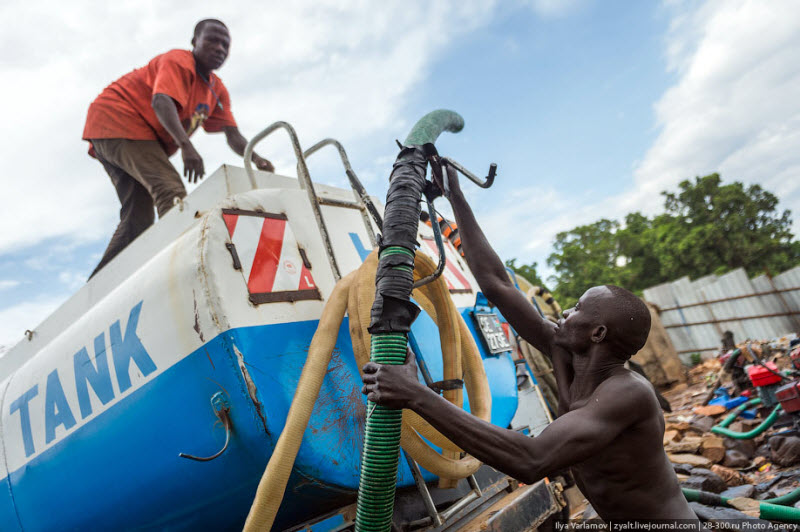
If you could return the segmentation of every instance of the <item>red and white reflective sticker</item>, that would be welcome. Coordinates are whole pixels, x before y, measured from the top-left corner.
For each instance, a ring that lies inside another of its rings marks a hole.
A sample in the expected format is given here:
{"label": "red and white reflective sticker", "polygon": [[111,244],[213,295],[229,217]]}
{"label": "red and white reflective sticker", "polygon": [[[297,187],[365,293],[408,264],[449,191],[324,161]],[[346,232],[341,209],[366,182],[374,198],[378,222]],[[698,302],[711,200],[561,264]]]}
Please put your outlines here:
{"label": "red and white reflective sticker", "polygon": [[232,242],[237,253],[252,301],[258,303],[304,299],[320,299],[319,292],[310,271],[302,257],[295,237],[285,215],[248,211],[223,209],[223,216]]}
{"label": "red and white reflective sticker", "polygon": [[[464,274],[458,266],[459,255],[452,244],[452,243],[445,239],[444,244],[446,262],[446,266],[443,272],[449,291],[454,293],[463,292],[471,292],[471,287],[469,282]],[[421,247],[422,251],[431,257],[438,264],[439,256],[434,238],[421,237],[423,244]]]}

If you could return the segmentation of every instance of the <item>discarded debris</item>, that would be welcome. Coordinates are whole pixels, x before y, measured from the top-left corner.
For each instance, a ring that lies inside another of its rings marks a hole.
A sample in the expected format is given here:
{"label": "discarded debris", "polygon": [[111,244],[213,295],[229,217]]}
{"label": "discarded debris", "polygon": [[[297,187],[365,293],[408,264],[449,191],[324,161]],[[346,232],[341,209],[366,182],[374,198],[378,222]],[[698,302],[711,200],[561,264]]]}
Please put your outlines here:
{"label": "discarded debris", "polygon": [[742,484],[744,485],[739,485],[729,488],[721,493],[720,495],[727,498],[736,498],[741,497],[752,498],[756,493],[755,487],[750,484]]}
{"label": "discarded debris", "polygon": [[726,451],[724,459],[722,463],[723,466],[731,468],[742,468],[746,467],[750,464],[750,460],[747,455],[735,449],[731,449]]}
{"label": "discarded debris", "polygon": [[697,467],[710,467],[712,463],[707,458],[693,454],[673,454],[667,453],[669,460],[674,463],[691,465]]}
{"label": "discarded debris", "polygon": [[667,446],[669,444],[673,442],[677,442],[681,440],[681,436],[680,432],[673,430],[667,430],[664,434],[663,441],[663,445]]}
{"label": "discarded debris", "polygon": [[718,404],[712,404],[705,406],[695,407],[693,410],[695,414],[702,416],[716,416],[725,413],[727,409],[725,406]]}
{"label": "discarded debris", "polygon": [[683,482],[683,487],[713,493],[720,493],[729,487],[722,478],[711,470],[702,468],[694,468],[691,475],[687,480]]}
{"label": "discarded debris", "polygon": [[800,461],[800,438],[796,435],[775,435],[770,438],[768,443],[770,448],[772,461],[778,464],[785,466],[792,465]]}
{"label": "discarded debris", "polygon": [[[761,515],[778,521],[783,507],[789,513],[800,507],[800,500],[792,494],[800,489],[800,408],[795,411],[795,401],[800,406],[800,349],[792,360],[789,355],[788,342],[739,343],[737,359],[724,365],[718,358],[706,360],[689,370],[687,384],[664,391],[664,395],[673,407],[673,412],[665,415],[664,448],[682,488],[707,492],[706,499],[693,499],[691,506],[702,520],[733,519],[758,519]],[[768,506],[780,508],[778,514],[764,513],[763,501]],[[793,393],[776,394],[779,389],[788,390]],[[731,349],[726,355],[733,356]]]}
{"label": "discarded debris", "polygon": [[671,442],[665,446],[665,450],[669,453],[697,453],[700,449],[702,443],[702,439],[698,437],[688,437],[676,442]]}
{"label": "discarded debris", "polygon": [[717,463],[721,462],[725,456],[726,451],[723,439],[721,437],[710,435],[705,435],[701,440],[701,455],[708,459],[712,462]]}
{"label": "discarded debris", "polygon": [[747,480],[743,474],[736,470],[716,464],[715,464],[709,469],[723,479],[728,487],[740,486],[747,483]]}
{"label": "discarded debris", "polygon": [[760,506],[758,501],[748,498],[740,497],[731,499],[728,502],[729,505],[741,511],[745,514],[751,517],[760,517]]}

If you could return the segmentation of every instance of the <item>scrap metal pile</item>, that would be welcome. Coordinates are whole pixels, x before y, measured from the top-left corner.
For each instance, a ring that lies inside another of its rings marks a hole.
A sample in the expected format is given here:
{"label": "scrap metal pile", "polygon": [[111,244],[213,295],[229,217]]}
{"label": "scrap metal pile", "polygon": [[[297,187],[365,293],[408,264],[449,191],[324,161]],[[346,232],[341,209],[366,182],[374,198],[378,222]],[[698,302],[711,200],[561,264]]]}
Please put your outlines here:
{"label": "scrap metal pile", "polygon": [[690,370],[688,382],[677,385],[664,393],[673,411],[665,414],[664,446],[686,496],[701,519],[732,519],[749,517],[782,522],[799,523],[800,517],[800,339],[785,337],[775,341],[762,343],[746,342],[722,350],[719,356],[705,361]]}

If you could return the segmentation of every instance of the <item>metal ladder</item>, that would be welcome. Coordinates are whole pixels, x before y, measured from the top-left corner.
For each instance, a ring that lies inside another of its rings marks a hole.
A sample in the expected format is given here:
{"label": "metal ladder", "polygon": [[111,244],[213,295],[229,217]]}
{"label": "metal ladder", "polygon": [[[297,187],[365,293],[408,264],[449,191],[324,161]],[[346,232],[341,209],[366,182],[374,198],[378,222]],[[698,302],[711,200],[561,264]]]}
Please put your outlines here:
{"label": "metal ladder", "polygon": [[[377,246],[377,239],[369,219],[370,214],[378,227],[382,231],[382,217],[352,168],[345,149],[338,140],[330,138],[323,139],[304,152],[301,147],[296,131],[287,121],[277,121],[253,137],[246,146],[243,156],[245,169],[253,190],[258,188],[251,160],[255,145],[278,129],[284,129],[289,136],[297,161],[297,171],[301,189],[306,190],[321,235],[324,243],[326,252],[335,280],[341,279],[341,273],[333,251],[330,236],[321,211],[321,205],[326,205],[358,209],[361,213],[370,242],[373,247]],[[353,202],[322,198],[317,195],[305,159],[327,145],[335,146],[339,154],[355,197]],[[440,259],[436,271],[430,276],[415,283],[415,288],[426,284],[441,275],[444,268],[445,256],[444,245],[438,224],[432,224]],[[428,208],[431,218],[435,220],[435,212],[432,201],[428,199]]]}

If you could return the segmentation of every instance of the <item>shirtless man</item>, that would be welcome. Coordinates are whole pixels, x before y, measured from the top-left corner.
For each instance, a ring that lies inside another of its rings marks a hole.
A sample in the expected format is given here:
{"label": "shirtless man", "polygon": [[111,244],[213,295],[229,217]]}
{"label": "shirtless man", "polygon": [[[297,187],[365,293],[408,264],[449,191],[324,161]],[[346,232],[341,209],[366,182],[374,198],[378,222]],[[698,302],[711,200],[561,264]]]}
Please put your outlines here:
{"label": "shirtless man", "polygon": [[483,292],[522,337],[553,360],[560,398],[559,415],[536,439],[487,423],[454,406],[419,381],[413,354],[404,366],[384,366],[369,362],[364,368],[363,391],[371,401],[393,408],[408,408],[416,412],[464,450],[489,465],[529,485],[569,466],[582,492],[605,522],[688,519],[698,521],[681,492],[675,473],[663,449],[664,420],[651,383],[622,365],[645,344],[650,328],[650,315],[644,303],[630,292],[615,286],[600,286],[589,289],[557,325],[541,318],[535,309],[510,282],[504,266],[487,241],[459,187],[455,170],[448,166],[449,198],[459,227],[466,259]]}

